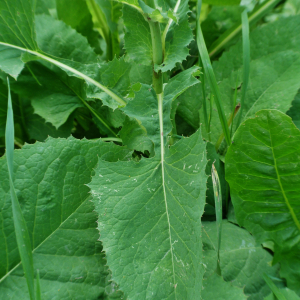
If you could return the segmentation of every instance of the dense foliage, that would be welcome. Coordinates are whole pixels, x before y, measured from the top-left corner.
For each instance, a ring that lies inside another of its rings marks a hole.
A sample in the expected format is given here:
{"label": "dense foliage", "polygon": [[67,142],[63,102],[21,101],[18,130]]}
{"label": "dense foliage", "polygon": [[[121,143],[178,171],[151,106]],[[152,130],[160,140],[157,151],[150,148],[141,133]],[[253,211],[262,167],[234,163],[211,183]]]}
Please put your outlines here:
{"label": "dense foliage", "polygon": [[205,0],[118,0],[0,0],[0,154],[0,299],[136,299],[181,300],[214,299],[287,300],[300,299],[300,35],[300,0]]}

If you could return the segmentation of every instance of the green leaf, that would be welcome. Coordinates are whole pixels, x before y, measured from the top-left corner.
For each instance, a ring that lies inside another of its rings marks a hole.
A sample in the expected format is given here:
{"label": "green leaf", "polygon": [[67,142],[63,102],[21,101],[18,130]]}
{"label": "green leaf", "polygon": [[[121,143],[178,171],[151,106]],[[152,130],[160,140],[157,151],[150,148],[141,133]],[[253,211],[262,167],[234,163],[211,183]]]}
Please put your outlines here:
{"label": "green leaf", "polygon": [[241,1],[242,0],[203,0],[203,3],[205,3],[213,5],[218,5],[222,6],[229,5],[239,5]]}
{"label": "green leaf", "polygon": [[[35,271],[39,268],[42,299],[76,299],[79,295],[87,299],[101,299],[106,295],[106,290],[112,292],[116,288],[110,287],[110,277],[102,249],[101,243],[97,241],[99,236],[96,227],[96,217],[87,186],[99,157],[109,161],[126,160],[130,159],[131,153],[127,150],[110,143],[106,143],[99,141],[77,140],[73,138],[65,139],[50,139],[43,143],[38,142],[33,145],[24,145],[21,150],[15,151],[14,160],[14,185],[27,225],[32,243],[32,251]],[[2,208],[0,215],[1,224],[0,245],[0,272],[0,294],[6,299],[29,299],[26,290],[26,283],[16,246],[11,209],[9,198],[9,186],[7,168],[5,157],[0,159],[0,178],[1,182],[0,193],[0,204]]]}
{"label": "green leaf", "polygon": [[68,25],[75,29],[84,36],[86,37],[89,43],[94,49],[95,53],[101,54],[102,52],[99,41],[98,34],[97,32],[93,30],[93,25],[92,17],[88,8],[86,1],[78,0],[56,0],[56,4],[57,12],[58,19],[64,21]]}
{"label": "green leaf", "polygon": [[271,241],[275,244],[275,261],[280,260],[287,253],[292,254],[300,250],[300,212],[298,206],[300,182],[299,171],[300,139],[300,132],[287,115],[275,110],[261,110],[254,119],[250,119],[243,123],[236,133],[226,156],[226,178],[231,188],[231,197],[239,224],[247,229],[254,235],[258,242]]}
{"label": "green leaf", "polygon": [[8,47],[1,45],[0,46],[0,54],[1,52],[0,61],[0,69],[11,76],[15,79],[17,79],[17,78],[23,69],[24,67],[24,62],[22,62],[20,55],[20,51],[15,49],[12,49]]}
{"label": "green leaf", "polygon": [[0,6],[0,33],[0,40],[6,43],[15,45],[21,47],[36,50],[37,48],[35,37],[35,25],[34,20],[35,0],[10,0],[8,1],[1,1]]}
{"label": "green leaf", "polygon": [[[263,278],[263,272],[273,276],[277,275],[278,266],[271,267],[269,263],[272,259],[272,255],[267,251],[260,246],[262,245],[257,245],[253,236],[247,231],[223,219],[222,230],[222,235],[220,251],[220,264],[224,280],[230,282],[235,286],[243,288],[244,293],[248,296],[247,300],[258,300],[269,294],[270,290]],[[211,276],[214,272],[217,266],[217,246],[218,240],[216,228],[216,222],[203,222],[203,251],[204,263],[206,267],[205,277]],[[216,297],[212,299],[220,299]],[[236,299],[232,297],[231,299]]]}
{"label": "green leaf", "polygon": [[164,59],[163,64],[159,66],[155,65],[155,71],[162,70],[160,71],[165,72],[171,70],[176,66],[176,63],[181,63],[189,54],[189,50],[187,47],[193,39],[193,34],[188,21],[188,15],[189,9],[188,4],[188,0],[178,0],[175,7],[171,6],[174,12],[177,16],[178,20],[179,21],[175,22],[171,18],[163,31],[162,38],[164,54]]}
{"label": "green leaf", "polygon": [[233,299],[246,300],[247,298],[243,292],[243,290],[233,285],[229,282],[225,282],[222,277],[218,275],[215,272],[203,281],[203,288],[201,294],[203,300],[217,299],[224,300],[229,300]]}
{"label": "green leaf", "polygon": [[201,235],[201,217],[204,207],[206,183],[205,167],[206,163],[205,147],[200,131],[189,138],[183,139],[170,148],[166,147],[163,161],[158,152],[154,158],[148,159],[142,158],[140,162],[119,162],[112,164],[101,160],[95,171],[95,175],[89,185],[91,190],[96,209],[99,216],[98,227],[113,277],[128,298],[137,299],[153,298],[158,299],[196,299],[199,295],[201,290],[203,270],[201,263],[202,258]]}
{"label": "green leaf", "polygon": [[125,32],[125,48],[127,52],[127,56],[130,60],[143,65],[150,66],[152,63],[152,43],[150,29],[148,22],[144,18],[142,14],[135,9],[127,5],[123,5],[123,18],[126,31]]}
{"label": "green leaf", "polygon": [[[153,141],[155,148],[155,152],[160,151],[160,140],[158,116],[158,100],[152,87],[148,85],[142,85],[139,91],[135,93],[135,98],[127,103],[123,110],[129,117],[137,119],[146,130],[147,132],[147,136]],[[163,109],[164,127],[163,134],[164,138],[171,132],[172,126],[170,118],[172,102],[191,86],[196,85],[199,81],[193,76],[198,74],[198,67],[193,67],[180,73],[172,78],[165,86],[164,91]]]}
{"label": "green leaf", "polygon": [[7,79],[8,85],[8,99],[7,116],[5,138],[6,152],[7,168],[8,172],[6,173],[7,179],[9,179],[10,192],[12,217],[15,231],[15,235],[17,243],[18,250],[21,260],[27,284],[30,297],[31,300],[35,300],[34,276],[33,261],[31,250],[31,243],[28,231],[16,192],[13,180],[14,180],[14,173],[13,169],[14,159],[14,140],[15,136],[14,131],[14,122],[12,104],[11,96],[10,91],[9,79]]}
{"label": "green leaf", "polygon": [[285,278],[287,282],[287,286],[294,291],[300,296],[300,289],[299,285],[300,277],[299,271],[300,265],[300,259],[298,254],[299,252],[300,251],[296,251],[296,253],[291,252],[291,253],[286,254],[282,259],[280,263],[281,265],[281,271],[280,273],[281,277]]}
{"label": "green leaf", "polygon": [[[289,109],[294,98],[300,86],[300,74],[298,71],[300,64],[300,17],[297,16],[277,21],[258,28],[250,34],[251,56],[249,85],[246,95],[242,120],[253,117],[258,110],[265,109],[277,109],[285,113]],[[222,103],[227,121],[232,113],[232,101],[237,75],[240,84],[242,81],[241,77],[242,61],[242,44],[238,43],[227,52],[225,52],[218,62],[214,64],[214,69],[222,97]],[[212,114],[211,137],[214,144],[219,138],[222,131],[222,127],[217,114]],[[279,39],[272,38],[273,35],[283,37]],[[240,92],[238,92],[238,102],[240,98]]]}
{"label": "green leaf", "polygon": [[56,20],[50,16],[44,15],[37,15],[35,19],[36,23],[36,27],[37,41],[39,48],[44,52],[58,58],[70,60],[76,62],[87,64],[91,64],[99,62],[99,60],[96,54],[88,43],[87,39],[78,33],[73,29],[62,21]]}
{"label": "green leaf", "polygon": [[154,153],[154,146],[152,141],[147,136],[147,132],[146,130],[137,120],[132,118],[126,117],[125,121],[121,130],[119,133],[119,135],[122,140],[124,146],[127,146],[128,149],[136,150],[145,153],[143,152],[148,151],[152,156]]}

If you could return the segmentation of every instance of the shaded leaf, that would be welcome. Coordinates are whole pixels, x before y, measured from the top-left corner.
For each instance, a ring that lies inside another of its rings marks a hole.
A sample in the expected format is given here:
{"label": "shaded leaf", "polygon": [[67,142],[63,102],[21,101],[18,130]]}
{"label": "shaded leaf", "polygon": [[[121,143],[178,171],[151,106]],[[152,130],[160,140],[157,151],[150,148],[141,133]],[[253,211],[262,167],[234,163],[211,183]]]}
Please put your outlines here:
{"label": "shaded leaf", "polygon": [[[276,266],[270,267],[269,263],[272,259],[272,255],[261,246],[256,244],[254,237],[247,231],[223,219],[222,230],[222,235],[220,253],[220,263],[222,274],[224,280],[230,282],[235,286],[242,288],[249,300],[259,300],[270,293],[269,287],[266,284],[262,276],[264,272],[275,277],[278,267]],[[206,266],[205,278],[211,276],[214,272],[217,266],[217,239],[216,222],[203,222],[203,254],[204,258],[203,262]]]}

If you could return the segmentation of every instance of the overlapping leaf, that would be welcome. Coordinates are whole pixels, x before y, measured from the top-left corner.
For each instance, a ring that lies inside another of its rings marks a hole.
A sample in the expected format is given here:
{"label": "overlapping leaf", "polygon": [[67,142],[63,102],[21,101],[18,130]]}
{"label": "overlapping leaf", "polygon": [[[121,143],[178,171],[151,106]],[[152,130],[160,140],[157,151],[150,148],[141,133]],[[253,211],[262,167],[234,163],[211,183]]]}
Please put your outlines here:
{"label": "overlapping leaf", "polygon": [[[73,138],[68,139],[49,139],[44,143],[38,143],[24,146],[21,150],[15,152],[14,172],[15,176],[14,184],[29,231],[33,247],[34,270],[40,269],[41,287],[43,299],[74,299],[79,295],[87,299],[105,297],[109,276],[102,251],[101,243],[97,242],[96,217],[93,206],[90,201],[89,190],[85,185],[90,181],[90,177],[99,157],[113,162],[130,156],[129,151],[110,143],[108,144],[98,141],[77,140]],[[6,163],[3,157],[0,162],[1,176],[0,196],[1,201],[0,254],[0,293],[3,299],[28,299],[26,284],[16,245],[12,220],[12,216]]]}
{"label": "overlapping leaf", "polygon": [[[251,54],[250,77],[243,116],[243,120],[254,116],[256,111],[267,108],[273,108],[285,112],[290,108],[293,99],[299,88],[300,76],[298,71],[300,64],[300,29],[300,17],[296,16],[274,22],[266,25],[253,31],[250,35]],[[214,68],[222,97],[224,110],[228,120],[233,110],[232,106],[233,100],[232,101],[237,78],[238,76],[238,87],[242,82],[242,50],[242,44],[238,43],[222,56],[219,61],[214,64]],[[220,137],[222,130],[217,113],[214,107],[211,124],[211,130],[212,142],[215,143]],[[197,129],[198,123],[185,113],[184,118],[188,120]],[[195,110],[200,109],[202,101],[194,101]],[[204,123],[203,115],[201,115],[201,122]],[[240,90],[238,93],[238,102],[240,98]],[[181,105],[185,105],[182,101]],[[201,93],[199,96],[202,99]],[[180,114],[183,115],[184,111]]]}

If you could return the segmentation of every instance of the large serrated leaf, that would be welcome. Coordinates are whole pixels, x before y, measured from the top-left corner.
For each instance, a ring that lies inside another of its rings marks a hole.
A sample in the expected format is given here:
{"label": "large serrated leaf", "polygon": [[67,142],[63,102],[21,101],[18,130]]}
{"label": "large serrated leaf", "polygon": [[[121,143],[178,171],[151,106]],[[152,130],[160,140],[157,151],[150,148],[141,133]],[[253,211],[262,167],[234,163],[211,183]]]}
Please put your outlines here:
{"label": "large serrated leaf", "polygon": [[203,271],[202,261],[201,230],[201,216],[204,208],[206,183],[205,167],[206,163],[205,144],[202,140],[200,130],[191,137],[181,140],[172,147],[165,149],[165,155],[162,159],[159,153],[152,159],[142,159],[139,163],[131,162],[125,162],[107,163],[100,160],[91,183],[89,184],[97,212],[99,216],[98,227],[113,277],[128,298],[133,299],[198,299],[201,290]]}
{"label": "large serrated leaf", "polygon": [[[77,140],[73,138],[66,139],[49,139],[44,143],[37,143],[33,145],[25,145],[21,150],[15,151],[14,168],[14,183],[16,191],[27,225],[31,239],[33,251],[34,270],[40,269],[42,299],[77,299],[78,295],[82,295],[82,299],[97,299],[105,296],[105,290],[108,284],[109,276],[105,262],[101,244],[97,242],[96,217],[93,206],[90,201],[89,188],[84,185],[89,182],[95,166],[99,157],[112,161],[130,158],[130,151],[112,144],[99,141]],[[0,294],[2,299],[28,299],[26,284],[16,245],[12,220],[7,171],[5,157],[0,160],[1,179],[0,194],[0,204],[1,208],[0,217]]]}

